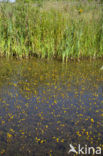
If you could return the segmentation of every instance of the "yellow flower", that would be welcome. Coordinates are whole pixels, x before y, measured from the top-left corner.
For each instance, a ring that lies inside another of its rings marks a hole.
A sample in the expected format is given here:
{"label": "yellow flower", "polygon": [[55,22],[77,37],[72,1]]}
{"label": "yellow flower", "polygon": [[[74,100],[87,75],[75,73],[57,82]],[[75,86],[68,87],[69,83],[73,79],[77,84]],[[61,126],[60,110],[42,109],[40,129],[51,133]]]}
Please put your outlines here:
{"label": "yellow flower", "polygon": [[39,138],[35,137],[36,142],[38,143],[40,140]]}
{"label": "yellow flower", "polygon": [[14,83],[13,86],[16,87],[17,87],[17,84]]}
{"label": "yellow flower", "polygon": [[12,129],[9,130],[14,133],[15,131]]}
{"label": "yellow flower", "polygon": [[7,138],[11,138],[13,136],[9,133],[7,133]]}
{"label": "yellow flower", "polygon": [[5,124],[5,121],[3,120],[0,122],[3,124]]}
{"label": "yellow flower", "polygon": [[48,125],[47,125],[44,127],[48,128]]}
{"label": "yellow flower", "polygon": [[83,11],[83,9],[81,9],[80,8],[79,13],[82,13]]}
{"label": "yellow flower", "polygon": [[43,141],[42,139],[40,142],[41,144],[45,142]]}
{"label": "yellow flower", "polygon": [[91,117],[91,122],[94,123],[94,119],[92,118]]}
{"label": "yellow flower", "polygon": [[24,135],[24,132],[21,132],[22,135]]}
{"label": "yellow flower", "polygon": [[11,135],[13,134],[7,133],[7,142],[10,142],[13,136]]}
{"label": "yellow flower", "polygon": [[64,139],[61,139],[62,144],[64,141]]}
{"label": "yellow flower", "polygon": [[11,115],[10,118],[11,121],[14,117],[14,115]]}
{"label": "yellow flower", "polygon": [[76,133],[78,136],[82,136],[81,135],[78,130]]}
{"label": "yellow flower", "polygon": [[68,112],[64,110],[64,113]]}
{"label": "yellow flower", "polygon": [[59,138],[58,139],[57,137],[56,142],[59,142]]}
{"label": "yellow flower", "polygon": [[88,135],[88,132],[85,133]]}

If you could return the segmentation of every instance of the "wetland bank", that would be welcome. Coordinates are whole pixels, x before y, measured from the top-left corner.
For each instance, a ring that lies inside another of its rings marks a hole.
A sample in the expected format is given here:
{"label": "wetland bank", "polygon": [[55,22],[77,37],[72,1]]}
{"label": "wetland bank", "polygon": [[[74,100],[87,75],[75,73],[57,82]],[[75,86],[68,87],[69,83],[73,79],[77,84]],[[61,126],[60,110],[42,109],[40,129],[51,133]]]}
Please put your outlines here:
{"label": "wetland bank", "polygon": [[103,5],[98,4],[95,2],[75,3],[77,4],[59,1],[61,2],[55,2],[47,1],[43,3],[41,2],[34,5],[31,3],[18,3],[12,4],[6,3],[0,4],[0,82],[0,155],[7,156],[62,156],[75,155],[72,153],[68,154],[71,144],[77,149],[79,145],[82,147],[99,147],[103,150],[103,72],[102,68],[103,64],[103,24],[102,13]]}
{"label": "wetland bank", "polygon": [[77,59],[84,58],[99,58],[103,57],[103,5],[94,1],[88,4],[88,1],[84,2],[73,3],[61,1],[59,2],[46,1],[34,4],[30,3],[15,3],[11,4],[7,3],[0,4],[0,55],[8,57],[16,56],[17,58],[35,56],[41,58],[56,59],[60,59],[63,61],[68,61],[71,57],[72,59],[79,58]]}

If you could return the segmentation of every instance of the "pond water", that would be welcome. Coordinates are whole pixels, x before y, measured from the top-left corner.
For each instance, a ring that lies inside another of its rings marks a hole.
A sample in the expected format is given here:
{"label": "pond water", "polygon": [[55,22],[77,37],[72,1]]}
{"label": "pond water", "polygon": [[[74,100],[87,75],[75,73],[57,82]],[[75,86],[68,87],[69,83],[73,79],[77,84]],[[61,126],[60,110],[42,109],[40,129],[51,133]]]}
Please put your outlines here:
{"label": "pond water", "polygon": [[76,149],[79,143],[82,146],[91,146],[95,147],[100,146],[103,150],[103,71],[99,69],[103,64],[102,60],[93,61],[69,62],[66,64],[60,63],[62,62],[52,61],[38,60],[34,58],[29,60],[17,60],[11,59],[9,60],[1,58],[0,61],[0,151],[1,155],[10,156],[67,156],[73,154],[68,154],[70,144],[72,144]]}
{"label": "pond water", "polygon": [[15,0],[0,0],[0,2],[8,2],[13,3],[17,1]]}

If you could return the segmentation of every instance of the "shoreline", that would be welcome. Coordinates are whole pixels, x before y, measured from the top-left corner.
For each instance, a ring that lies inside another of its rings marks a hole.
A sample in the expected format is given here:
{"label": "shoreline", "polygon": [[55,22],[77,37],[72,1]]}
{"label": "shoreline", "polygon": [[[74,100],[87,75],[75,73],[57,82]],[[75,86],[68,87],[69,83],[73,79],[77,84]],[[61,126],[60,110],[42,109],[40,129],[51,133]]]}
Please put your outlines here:
{"label": "shoreline", "polygon": [[20,2],[21,6],[10,4],[0,6],[0,28],[1,26],[0,33],[0,56],[12,57],[23,58],[28,58],[33,56],[38,58],[55,59],[59,59],[63,61],[63,62],[67,61],[71,59],[75,59],[79,60],[88,58],[93,59],[103,58],[103,17],[102,19],[103,11],[102,13],[103,8],[101,4],[98,6],[96,2],[92,6],[88,5],[90,2],[84,3],[78,3],[78,5],[70,5],[66,5],[62,1],[58,2],[47,2],[49,1],[43,3],[43,5],[39,5],[39,2],[37,7],[31,6],[31,3],[26,5]]}

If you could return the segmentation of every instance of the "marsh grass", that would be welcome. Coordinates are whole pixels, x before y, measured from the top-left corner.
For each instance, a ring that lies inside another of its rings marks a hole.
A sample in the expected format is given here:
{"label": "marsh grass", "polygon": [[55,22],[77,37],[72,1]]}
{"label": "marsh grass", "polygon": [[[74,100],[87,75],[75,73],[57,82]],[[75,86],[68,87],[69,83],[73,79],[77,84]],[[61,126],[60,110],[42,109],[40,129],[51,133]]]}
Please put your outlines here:
{"label": "marsh grass", "polygon": [[85,2],[81,3],[74,4],[76,3],[60,2],[49,2],[39,3],[33,4],[29,3],[27,4],[21,3],[11,4],[5,3],[7,4],[0,4],[0,55],[8,57],[12,56],[21,57],[25,57],[36,56],[42,58],[52,58],[61,59],[64,61],[68,61],[71,57],[72,59],[76,58],[80,59],[85,57],[94,58],[103,57],[103,21],[102,16],[103,14],[102,5],[94,3],[90,3]]}

